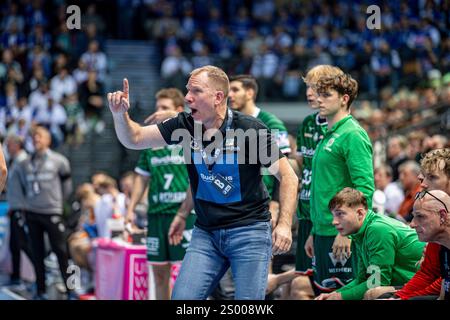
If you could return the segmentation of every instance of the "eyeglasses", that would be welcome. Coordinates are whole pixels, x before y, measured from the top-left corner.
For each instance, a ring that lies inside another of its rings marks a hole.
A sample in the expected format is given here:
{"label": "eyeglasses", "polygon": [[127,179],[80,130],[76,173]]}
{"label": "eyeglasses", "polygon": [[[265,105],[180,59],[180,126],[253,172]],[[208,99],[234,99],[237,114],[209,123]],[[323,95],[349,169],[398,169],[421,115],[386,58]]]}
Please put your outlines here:
{"label": "eyeglasses", "polygon": [[417,193],[415,197],[415,200],[421,199],[427,194],[428,194],[435,199],[441,203],[444,207],[447,213],[448,211],[447,207],[443,201],[439,199],[435,196],[426,190],[424,190],[422,191]]}

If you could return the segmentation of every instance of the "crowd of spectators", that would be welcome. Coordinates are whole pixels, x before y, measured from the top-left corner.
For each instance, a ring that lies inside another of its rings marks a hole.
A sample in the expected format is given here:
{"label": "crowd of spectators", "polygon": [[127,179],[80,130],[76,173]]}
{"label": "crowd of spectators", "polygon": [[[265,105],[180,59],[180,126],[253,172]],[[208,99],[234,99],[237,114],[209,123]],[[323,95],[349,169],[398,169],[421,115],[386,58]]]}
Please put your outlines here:
{"label": "crowd of spectators", "polygon": [[[191,69],[207,64],[222,66],[230,74],[250,73],[257,78],[261,88],[259,96],[259,101],[276,100],[296,100],[303,96],[304,87],[299,77],[316,64],[333,64],[351,73],[360,84],[360,95],[372,99],[380,98],[381,88],[390,87],[395,93],[400,87],[414,88],[430,79],[440,78],[450,71],[450,40],[447,33],[449,21],[448,16],[448,1],[404,1],[394,2],[372,1],[275,1],[271,0],[251,1],[198,1],[145,1],[136,7],[135,23],[144,27],[144,37],[159,41],[162,56],[161,75],[168,85],[179,85],[185,83],[184,79],[180,80],[180,74],[187,75]],[[366,22],[368,17],[367,6],[376,4],[380,6],[381,29],[368,29]]]}
{"label": "crowd of spectators", "polygon": [[0,6],[0,135],[2,139],[9,135],[14,134],[24,138],[27,151],[33,151],[29,133],[31,128],[40,125],[47,127],[52,134],[53,148],[65,142],[76,144],[82,143],[84,134],[92,129],[102,130],[101,114],[103,107],[104,83],[107,72],[107,58],[103,50],[104,37],[99,30],[104,30],[103,18],[97,14],[95,4],[89,5],[85,11],[82,23],[82,30],[75,32],[68,30],[66,22],[66,5],[49,1],[36,0],[32,1],[4,1]]}

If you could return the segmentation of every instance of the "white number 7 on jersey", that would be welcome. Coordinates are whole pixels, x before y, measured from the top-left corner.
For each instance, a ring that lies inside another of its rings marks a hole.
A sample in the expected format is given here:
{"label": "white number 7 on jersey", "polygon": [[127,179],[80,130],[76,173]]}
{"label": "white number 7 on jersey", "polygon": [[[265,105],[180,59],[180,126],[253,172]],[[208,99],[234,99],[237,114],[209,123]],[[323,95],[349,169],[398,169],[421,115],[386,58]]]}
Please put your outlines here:
{"label": "white number 7 on jersey", "polygon": [[168,190],[172,181],[174,177],[174,174],[164,174],[165,183],[164,184],[164,190]]}

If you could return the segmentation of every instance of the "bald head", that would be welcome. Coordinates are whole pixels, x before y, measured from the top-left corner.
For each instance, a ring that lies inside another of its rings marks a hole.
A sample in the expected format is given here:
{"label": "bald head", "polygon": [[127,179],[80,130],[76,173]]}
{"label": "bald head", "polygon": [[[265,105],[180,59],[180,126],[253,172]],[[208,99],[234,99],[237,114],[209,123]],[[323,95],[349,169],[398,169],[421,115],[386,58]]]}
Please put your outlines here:
{"label": "bald head", "polygon": [[448,214],[448,210],[450,207],[450,196],[442,190],[432,190],[425,194],[425,196],[421,199],[416,200],[414,207],[418,204],[424,209],[437,212],[441,210],[445,210]]}
{"label": "bald head", "polygon": [[450,208],[450,196],[443,191],[439,190],[432,190],[425,193],[420,194],[425,196],[417,198],[414,204],[413,219],[410,224],[410,227],[414,228],[416,231],[420,241],[425,242],[435,242],[450,248],[450,214],[447,209]]}

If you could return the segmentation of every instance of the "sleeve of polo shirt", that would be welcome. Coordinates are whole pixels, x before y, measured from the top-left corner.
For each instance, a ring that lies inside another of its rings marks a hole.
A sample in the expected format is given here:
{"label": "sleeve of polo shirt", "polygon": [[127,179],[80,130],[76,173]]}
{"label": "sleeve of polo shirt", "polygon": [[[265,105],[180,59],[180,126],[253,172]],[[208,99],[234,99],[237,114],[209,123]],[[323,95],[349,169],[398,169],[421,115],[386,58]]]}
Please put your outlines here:
{"label": "sleeve of polo shirt", "polygon": [[258,163],[265,167],[269,167],[281,158],[285,156],[283,154],[280,150],[276,142],[276,140],[272,135],[270,131],[266,127],[262,126],[258,128]]}
{"label": "sleeve of polo shirt", "polygon": [[177,114],[176,117],[168,119],[162,122],[157,124],[159,130],[163,138],[168,145],[179,144],[185,139],[190,139],[190,135],[183,122],[185,118],[184,112]]}
{"label": "sleeve of polo shirt", "polygon": [[372,199],[375,188],[374,184],[373,163],[373,155],[371,142],[367,135],[360,131],[354,131],[349,134],[348,139],[348,143],[345,144],[344,149],[344,154],[348,170],[352,183],[352,187],[360,191],[365,195],[369,208],[372,208]]}
{"label": "sleeve of polo shirt", "polygon": [[395,245],[396,247],[396,236],[394,230],[386,230],[386,227],[375,225],[368,230],[366,235],[367,239],[367,244],[364,249],[369,251],[368,252],[369,259],[367,269],[369,270],[365,270],[364,266],[358,265],[358,269],[362,268],[363,270],[358,270],[358,274],[362,272],[366,273],[365,280],[349,289],[343,287],[339,292],[341,293],[344,300],[359,300],[363,299],[365,293],[369,288],[369,283],[374,282],[369,277],[375,276],[374,280],[379,280],[379,283],[375,286],[387,286],[391,285],[392,275],[396,254]]}

